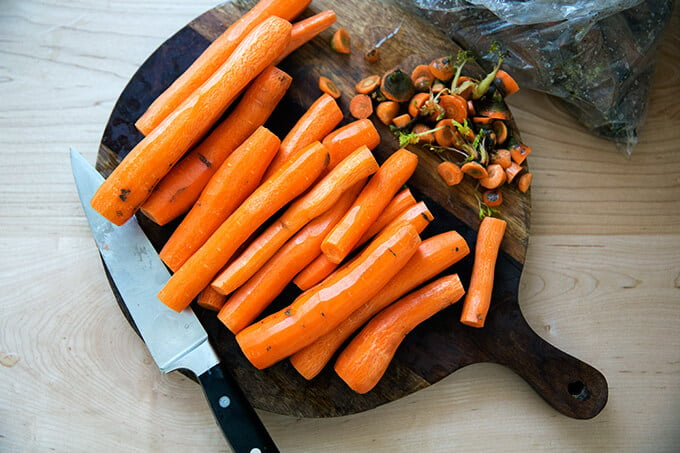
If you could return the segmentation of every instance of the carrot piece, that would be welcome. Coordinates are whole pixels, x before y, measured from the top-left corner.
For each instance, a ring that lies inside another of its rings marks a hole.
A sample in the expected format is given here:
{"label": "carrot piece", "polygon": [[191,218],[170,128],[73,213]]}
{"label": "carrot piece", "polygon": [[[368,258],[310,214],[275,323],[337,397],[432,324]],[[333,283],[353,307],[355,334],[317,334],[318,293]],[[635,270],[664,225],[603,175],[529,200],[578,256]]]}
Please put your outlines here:
{"label": "carrot piece", "polygon": [[378,48],[373,48],[369,49],[364,55],[364,60],[369,63],[376,63],[380,58],[380,54]]}
{"label": "carrot piece", "polygon": [[333,51],[342,54],[351,54],[351,41],[349,33],[343,28],[340,28],[333,33],[330,42],[330,46]]}
{"label": "carrot piece", "polygon": [[271,17],[253,29],[237,47],[220,69],[157,127],[136,145],[98,189],[90,202],[93,208],[116,225],[122,225],[133,215],[148,197],[155,186],[187,151],[203,136],[244,88],[278,56],[289,40],[291,23],[277,17]]}
{"label": "carrot piece", "polygon": [[155,188],[140,209],[146,216],[159,225],[164,225],[185,213],[191,208],[212,176],[232,152],[260,126],[264,124],[280,101],[293,80],[288,74],[272,65],[263,71],[249,86],[232,112],[204,139],[177,163]]}
{"label": "carrot piece", "polygon": [[461,167],[462,172],[476,179],[482,179],[488,177],[488,173],[485,167],[479,163],[474,161],[470,161],[463,164]]}
{"label": "carrot piece", "polygon": [[338,263],[346,257],[372,223],[414,172],[418,162],[418,156],[405,149],[399,149],[390,156],[370,180],[349,211],[324,240],[321,247],[323,253],[328,256],[331,261]]}
{"label": "carrot piece", "polygon": [[365,119],[369,117],[373,114],[373,106],[371,98],[365,94],[356,94],[350,101],[349,107],[349,111],[352,116],[357,119]]}
{"label": "carrot piece", "polygon": [[495,82],[496,86],[500,89],[504,97],[507,97],[517,92],[520,88],[516,81],[505,71],[500,68],[496,73]]}
{"label": "carrot piece", "polygon": [[280,143],[279,138],[265,127],[261,126],[228,157],[209,181],[196,203],[175,230],[163,247],[159,254],[164,263],[173,271],[177,271],[195,251],[199,249],[217,229],[258,186],[269,164],[278,150]]}
{"label": "carrot piece", "polygon": [[436,142],[435,133],[430,127],[423,123],[416,123],[412,126],[411,131],[412,133],[417,134],[418,138],[418,143],[422,143],[431,144]]}
{"label": "carrot piece", "polygon": [[335,99],[327,94],[321,94],[308,108],[283,139],[279,150],[266,173],[265,178],[270,176],[278,169],[292,156],[299,150],[313,142],[320,141],[336,127],[343,118],[343,114]]}
{"label": "carrot piece", "polygon": [[463,97],[453,94],[448,95],[443,95],[439,97],[439,104],[444,110],[444,117],[452,119],[462,124],[468,116],[467,106],[467,102]]}
{"label": "carrot piece", "polygon": [[429,63],[429,67],[430,71],[435,78],[441,81],[447,81],[453,78],[456,71],[455,62],[451,56],[445,56],[433,60]]}
{"label": "carrot piece", "polygon": [[494,151],[491,155],[491,164],[499,164],[502,168],[506,169],[511,166],[512,161],[511,154],[509,150],[503,148],[499,148]]}
{"label": "carrot piece", "polygon": [[503,144],[507,140],[508,136],[508,129],[504,121],[501,120],[497,120],[492,123],[492,128],[494,132],[496,137],[495,142],[496,146]]}
{"label": "carrot piece", "polygon": [[498,207],[503,203],[503,199],[502,192],[497,189],[491,189],[483,192],[482,197],[482,202],[489,207]]}
{"label": "carrot piece", "polygon": [[294,201],[278,219],[254,240],[250,242],[249,246],[221,272],[213,282],[212,287],[222,294],[228,294],[235,290],[244,283],[259,269],[298,231],[314,218],[331,208],[345,191],[378,171],[379,166],[372,153],[366,146],[359,148],[334,168],[305,194]]}
{"label": "carrot piece", "polygon": [[506,182],[506,172],[500,164],[489,164],[486,168],[488,176],[479,180],[480,185],[485,188],[490,189],[495,189],[499,187]]}
{"label": "carrot piece", "polygon": [[464,301],[460,321],[466,325],[479,328],[483,327],[490,307],[493,286],[496,261],[506,228],[506,222],[501,219],[486,216],[482,221],[478,231],[471,277],[468,290]]}
{"label": "carrot piece", "polygon": [[325,76],[320,76],[318,82],[319,89],[324,93],[330,96],[335,99],[337,99],[342,95],[339,89],[331,79]]}
{"label": "carrot piece", "polygon": [[472,121],[476,124],[485,125],[489,125],[493,123],[494,119],[493,117],[479,116],[474,116],[472,117]]}
{"label": "carrot piece", "polygon": [[520,177],[517,182],[518,189],[523,193],[525,193],[528,191],[532,181],[532,173],[527,172],[520,176]]}
{"label": "carrot piece", "polygon": [[470,250],[466,241],[460,234],[454,231],[447,231],[422,241],[418,249],[409,261],[382,289],[378,294],[355,311],[335,328],[312,343],[291,356],[290,361],[299,373],[307,379],[311,379],[319,373],[349,336],[359,328],[374,315],[405,294],[439,274],[469,254]]}
{"label": "carrot piece", "polygon": [[336,13],[332,10],[326,10],[299,21],[292,24],[291,35],[291,40],[280,56],[272,63],[275,65],[279,63],[289,55],[335,23],[337,18]]}
{"label": "carrot piece", "polygon": [[457,274],[443,277],[408,295],[386,308],[368,323],[340,354],[334,366],[335,371],[344,382],[357,393],[364,394],[374,388],[383,376],[403,339],[417,326],[462,298],[465,292]]}
{"label": "carrot piece", "polygon": [[306,190],[325,168],[329,158],[327,150],[318,142],[314,142],[299,152],[273,175],[262,183],[219,227],[200,249],[195,252],[178,271],[174,273],[158,294],[159,299],[173,310],[180,311],[187,307],[191,302],[204,288],[208,286],[216,274],[224,267],[235,252],[250,236],[259,227],[276,212]]}
{"label": "carrot piece", "polygon": [[424,92],[429,92],[435,79],[430,70],[428,65],[421,64],[416,66],[411,73],[411,78],[415,87],[417,91]]}
{"label": "carrot piece", "polygon": [[453,186],[459,184],[463,180],[464,174],[461,170],[459,166],[452,162],[448,161],[444,161],[439,164],[437,168],[437,172],[448,186]]}
{"label": "carrot piece", "polygon": [[224,305],[226,300],[226,296],[220,294],[211,288],[207,287],[203,290],[202,290],[197,299],[197,304],[202,307],[206,309],[218,312],[221,310]]}
{"label": "carrot piece", "polygon": [[366,77],[358,82],[355,86],[356,92],[360,94],[369,94],[375,91],[380,85],[380,76],[376,75],[372,75]]}
{"label": "carrot piece", "polygon": [[368,119],[362,119],[347,124],[336,129],[323,138],[322,143],[327,149],[330,155],[330,161],[328,165],[328,170],[333,169],[336,165],[361,146],[365,146],[372,150],[380,143],[380,136],[372,121]]}
{"label": "carrot piece", "polygon": [[388,100],[399,102],[407,102],[415,93],[415,88],[409,75],[397,68],[387,72],[382,76],[381,81],[380,90],[384,97]]}
{"label": "carrot piece", "polygon": [[520,143],[521,144],[516,144],[510,147],[511,156],[513,161],[521,165],[530,153],[531,153],[532,149],[528,146]]}
{"label": "carrot piece", "polygon": [[411,117],[408,113],[404,113],[393,118],[392,122],[395,127],[400,128],[406,127],[408,125],[412,118]]}
{"label": "carrot piece", "polygon": [[377,118],[385,125],[390,125],[398,114],[400,109],[400,103],[393,101],[383,101],[378,103],[375,110]]}
{"label": "carrot piece", "polygon": [[421,115],[422,113],[421,109],[431,98],[430,94],[425,92],[419,92],[414,95],[410,100],[408,104],[408,112],[411,117],[415,118]]}
{"label": "carrot piece", "polygon": [[435,141],[438,145],[446,147],[454,145],[458,142],[458,132],[454,128],[453,124],[450,119],[442,119],[435,124],[434,133]]}
{"label": "carrot piece", "polygon": [[401,223],[386,230],[373,240],[361,254],[340,269],[322,283],[303,293],[287,307],[240,331],[236,336],[236,340],[245,356],[256,368],[263,369],[291,355],[331,330],[382,289],[385,285],[407,262],[416,251],[421,241],[415,227],[407,223]]}
{"label": "carrot piece", "polygon": [[435,94],[439,93],[444,90],[447,89],[446,85],[440,81],[436,80],[432,85],[431,91]]}
{"label": "carrot piece", "polygon": [[[245,38],[255,28],[270,17],[275,16],[290,21],[301,13],[310,4],[310,0],[262,0],[230,26],[214,41],[205,50],[159,97],[155,99],[142,116],[136,121],[135,127],[146,136],[196,91],[202,84],[219,71],[220,66],[229,59],[231,55]],[[284,45],[277,55],[283,51]]]}
{"label": "carrot piece", "polygon": [[333,207],[309,223],[292,238],[260,269],[243,285],[239,289],[229,296],[218,314],[218,318],[232,333],[237,333],[252,323],[283,290],[298,272],[306,266],[319,254],[321,241],[332,227],[344,214],[351,205],[366,181],[361,181],[344,193]]}
{"label": "carrot piece", "polygon": [[517,175],[521,173],[523,171],[523,167],[521,165],[514,161],[512,161],[509,167],[505,169],[506,173],[506,179],[508,183],[511,183]]}
{"label": "carrot piece", "polygon": [[[409,189],[405,188],[394,197],[376,220],[369,228],[359,242],[361,244],[368,242],[371,238],[377,234],[391,222],[401,213],[412,206],[416,205],[416,201]],[[338,264],[332,262],[324,255],[321,252],[318,257],[297,274],[293,281],[302,290],[307,290],[327,276],[338,267]]]}

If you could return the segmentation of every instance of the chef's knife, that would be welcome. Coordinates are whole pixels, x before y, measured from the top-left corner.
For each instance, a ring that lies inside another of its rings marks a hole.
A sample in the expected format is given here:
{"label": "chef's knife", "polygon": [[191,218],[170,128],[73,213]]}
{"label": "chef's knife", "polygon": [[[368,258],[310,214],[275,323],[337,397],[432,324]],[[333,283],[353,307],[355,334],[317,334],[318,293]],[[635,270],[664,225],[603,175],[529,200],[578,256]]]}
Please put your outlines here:
{"label": "chef's knife", "polygon": [[156,296],[169,278],[170,274],[134,217],[122,226],[116,226],[92,209],[89,202],[104,178],[78,153],[72,149],[70,153],[73,174],[80,199],[105,266],[138,331],[162,373],[180,369],[188,370],[195,374],[209,402],[217,421],[234,451],[240,453],[279,452],[256,413],[231,375],[222,369],[219,359],[209,342],[207,334],[194,313],[188,308],[178,313],[165,306]]}

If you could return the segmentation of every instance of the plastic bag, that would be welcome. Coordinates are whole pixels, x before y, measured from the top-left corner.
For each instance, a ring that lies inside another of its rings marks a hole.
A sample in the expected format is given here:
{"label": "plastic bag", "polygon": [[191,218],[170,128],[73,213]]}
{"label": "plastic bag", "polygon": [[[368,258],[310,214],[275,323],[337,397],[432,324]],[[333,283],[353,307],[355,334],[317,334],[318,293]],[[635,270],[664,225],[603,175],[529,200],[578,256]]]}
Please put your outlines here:
{"label": "plastic bag", "polygon": [[[573,1],[523,0],[410,0],[415,10],[464,48],[473,52],[484,67],[488,47],[496,40],[507,54],[503,66],[522,86],[554,95],[588,129],[597,135],[613,140],[628,157],[638,140],[638,133],[644,121],[655,63],[657,45],[670,18],[673,0],[587,0]],[[492,66],[497,56],[489,57],[488,66]]]}

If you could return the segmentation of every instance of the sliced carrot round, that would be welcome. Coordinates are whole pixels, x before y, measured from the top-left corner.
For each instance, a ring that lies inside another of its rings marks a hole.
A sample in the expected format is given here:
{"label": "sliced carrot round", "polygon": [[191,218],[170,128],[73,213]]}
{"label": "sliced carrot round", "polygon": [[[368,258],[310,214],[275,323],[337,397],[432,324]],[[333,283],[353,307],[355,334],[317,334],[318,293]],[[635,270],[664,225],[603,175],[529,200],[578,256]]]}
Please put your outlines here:
{"label": "sliced carrot round", "polygon": [[341,96],[341,92],[337,87],[334,82],[327,77],[323,76],[319,76],[319,87],[321,91],[329,95],[335,99],[339,98]]}
{"label": "sliced carrot round", "polygon": [[359,119],[363,119],[367,118],[371,116],[373,112],[373,107],[371,98],[366,94],[356,94],[351,100],[349,105],[349,109],[350,113],[354,118]]}
{"label": "sliced carrot round", "polygon": [[482,195],[482,199],[483,203],[490,207],[496,207],[501,205],[503,201],[503,197],[501,191],[494,189],[485,191]]}
{"label": "sliced carrot round", "polygon": [[461,170],[466,174],[476,179],[482,179],[488,177],[488,173],[485,167],[478,162],[472,161],[466,163],[462,165]]}
{"label": "sliced carrot round", "polygon": [[437,170],[439,175],[440,175],[447,185],[452,186],[458,184],[463,180],[464,174],[461,170],[459,166],[449,161],[444,161],[438,165]]}
{"label": "sliced carrot round", "polygon": [[330,45],[331,49],[336,52],[342,54],[349,54],[351,51],[351,42],[349,34],[344,28],[340,28],[334,32],[331,38]]}
{"label": "sliced carrot round", "polygon": [[445,118],[449,118],[461,123],[468,117],[467,102],[463,97],[453,94],[450,95],[444,95],[439,97],[439,104],[443,109],[445,113]]}
{"label": "sliced carrot round", "polygon": [[364,94],[370,94],[378,88],[380,84],[380,76],[376,75],[372,75],[365,78],[360,81],[355,85],[355,89],[357,93]]}

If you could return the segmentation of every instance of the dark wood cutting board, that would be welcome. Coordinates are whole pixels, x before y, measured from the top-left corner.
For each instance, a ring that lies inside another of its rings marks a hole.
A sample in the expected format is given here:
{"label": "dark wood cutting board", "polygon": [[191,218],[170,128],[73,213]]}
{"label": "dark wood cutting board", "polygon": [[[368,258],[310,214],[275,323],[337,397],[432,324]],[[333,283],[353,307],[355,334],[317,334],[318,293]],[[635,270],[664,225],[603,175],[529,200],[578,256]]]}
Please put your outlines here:
{"label": "dark wood cutting board", "polygon": [[[518,302],[518,290],[529,239],[530,196],[513,189],[504,191],[506,200],[500,216],[509,223],[498,262],[492,305],[485,328],[479,329],[464,326],[458,321],[461,303],[454,305],[422,324],[404,340],[386,374],[374,390],[364,395],[355,394],[334,374],[331,364],[313,381],[305,381],[286,360],[261,372],[250,365],[240,351],[232,335],[217,319],[215,313],[194,307],[222,359],[232,371],[255,407],[276,413],[306,417],[340,416],[367,410],[427,387],[466,365],[481,362],[495,362],[509,367],[522,377],[550,404],[561,413],[574,418],[592,418],[606,405],[608,392],[606,379],[597,370],[547,343],[530,328],[521,313]],[[399,66],[405,71],[439,56],[455,54],[458,47],[428,24],[392,2],[370,1],[338,2],[315,0],[303,16],[338,6],[336,25],[296,52],[279,65],[294,78],[293,85],[267,125],[282,138],[293,123],[320,94],[316,83],[320,75],[330,76],[344,93],[338,102],[346,113],[357,81],[368,75]],[[230,24],[254,3],[250,1],[223,4],[201,15],[162,44],[139,69],[121,95],[105,128],[97,163],[98,170],[106,176],[142,137],[133,124],[151,102]],[[435,168],[441,157],[414,149],[420,155],[419,167],[408,184],[417,198],[425,201],[435,215],[435,221],[423,234],[424,238],[453,228],[464,236],[473,251],[479,222],[476,189],[469,181],[453,188],[446,186],[436,174]],[[345,27],[352,37],[352,52],[350,56],[333,53],[327,45],[331,30]],[[159,228],[139,214],[138,219],[156,247],[160,248],[178,222]],[[399,147],[395,138],[386,127],[380,127],[382,142],[375,152],[380,162]],[[380,47],[381,59],[375,65],[364,62],[364,53],[398,28],[397,33]],[[448,271],[458,273],[466,287],[469,280],[473,253]],[[299,292],[292,285],[273,303],[276,309],[292,300]],[[475,76],[484,72],[472,63],[465,68]],[[519,138],[518,126],[511,122],[513,133]],[[346,114],[345,123],[353,120]]]}

